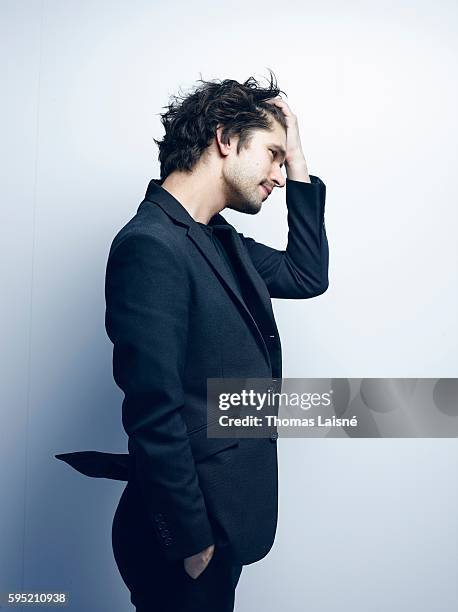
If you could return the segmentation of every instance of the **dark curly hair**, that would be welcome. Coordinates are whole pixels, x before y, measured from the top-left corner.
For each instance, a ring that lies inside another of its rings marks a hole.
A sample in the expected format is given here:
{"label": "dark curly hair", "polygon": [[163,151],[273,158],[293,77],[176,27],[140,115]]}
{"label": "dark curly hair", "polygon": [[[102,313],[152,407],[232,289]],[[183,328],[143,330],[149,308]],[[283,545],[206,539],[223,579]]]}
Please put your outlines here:
{"label": "dark curly hair", "polygon": [[159,156],[161,179],[165,179],[174,170],[190,171],[200,158],[203,152],[211,143],[216,134],[217,125],[223,125],[222,140],[225,144],[231,136],[238,135],[237,153],[248,146],[254,129],[270,130],[272,118],[276,120],[286,129],[287,125],[284,113],[279,107],[266,103],[265,100],[275,97],[284,92],[278,88],[275,76],[270,69],[270,83],[264,88],[251,76],[242,84],[232,79],[206,81],[199,79],[200,85],[196,85],[191,93],[172,97],[166,111],[160,115],[165,131],[164,137],[161,141],[154,139],[159,148]]}

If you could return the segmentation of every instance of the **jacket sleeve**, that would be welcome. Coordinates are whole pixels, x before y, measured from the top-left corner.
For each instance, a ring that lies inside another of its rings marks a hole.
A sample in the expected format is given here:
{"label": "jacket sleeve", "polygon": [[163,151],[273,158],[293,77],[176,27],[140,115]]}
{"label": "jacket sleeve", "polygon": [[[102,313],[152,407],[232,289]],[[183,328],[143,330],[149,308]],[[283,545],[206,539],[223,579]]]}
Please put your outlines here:
{"label": "jacket sleeve", "polygon": [[183,264],[172,247],[153,235],[131,234],[113,248],[108,259],[105,287],[106,307],[105,324],[108,335],[113,343],[113,373],[115,381],[125,394],[122,407],[122,423],[129,437],[129,450],[134,456],[134,478],[144,498],[145,508],[165,556],[169,560],[184,559],[214,543],[213,536],[197,474],[185,423],[181,415],[184,399],[182,381],[186,352],[189,297],[189,284]]}
{"label": "jacket sleeve", "polygon": [[328,287],[328,245],[324,221],[325,196],[326,190],[325,185],[317,176],[310,176],[311,183],[286,179],[286,196],[288,228],[287,250],[278,250],[257,242],[253,239],[239,234],[247,249],[255,267],[265,282],[271,298],[298,299],[314,297],[325,292]]}

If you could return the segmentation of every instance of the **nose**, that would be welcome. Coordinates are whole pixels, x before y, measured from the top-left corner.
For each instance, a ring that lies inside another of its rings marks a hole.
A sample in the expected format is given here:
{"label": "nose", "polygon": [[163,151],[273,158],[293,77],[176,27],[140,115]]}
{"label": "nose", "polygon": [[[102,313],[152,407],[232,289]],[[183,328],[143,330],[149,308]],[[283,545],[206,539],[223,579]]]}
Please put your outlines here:
{"label": "nose", "polygon": [[278,165],[277,168],[273,170],[273,171],[270,178],[272,182],[273,183],[278,187],[284,187],[286,183],[286,180],[280,167]]}

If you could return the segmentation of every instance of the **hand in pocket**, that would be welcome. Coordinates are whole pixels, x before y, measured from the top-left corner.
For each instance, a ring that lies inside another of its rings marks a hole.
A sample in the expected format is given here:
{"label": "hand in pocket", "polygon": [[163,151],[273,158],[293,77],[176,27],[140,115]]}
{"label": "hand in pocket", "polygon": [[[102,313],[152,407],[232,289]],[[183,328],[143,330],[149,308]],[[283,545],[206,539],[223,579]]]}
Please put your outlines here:
{"label": "hand in pocket", "polygon": [[198,578],[201,573],[205,570],[212,557],[214,553],[215,546],[211,545],[202,551],[196,554],[191,556],[184,559],[184,568],[186,572],[190,577],[194,579]]}

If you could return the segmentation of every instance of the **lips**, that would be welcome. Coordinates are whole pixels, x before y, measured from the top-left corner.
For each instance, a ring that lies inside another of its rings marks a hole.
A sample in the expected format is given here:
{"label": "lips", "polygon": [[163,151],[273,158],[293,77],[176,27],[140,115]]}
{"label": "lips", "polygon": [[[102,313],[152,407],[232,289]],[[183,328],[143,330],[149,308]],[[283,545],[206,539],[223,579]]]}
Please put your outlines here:
{"label": "lips", "polygon": [[271,195],[272,189],[270,189],[266,186],[262,184],[261,186],[264,190],[265,191],[267,196]]}

